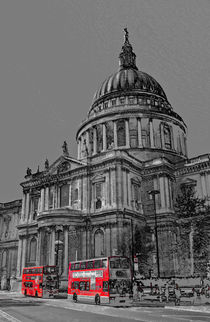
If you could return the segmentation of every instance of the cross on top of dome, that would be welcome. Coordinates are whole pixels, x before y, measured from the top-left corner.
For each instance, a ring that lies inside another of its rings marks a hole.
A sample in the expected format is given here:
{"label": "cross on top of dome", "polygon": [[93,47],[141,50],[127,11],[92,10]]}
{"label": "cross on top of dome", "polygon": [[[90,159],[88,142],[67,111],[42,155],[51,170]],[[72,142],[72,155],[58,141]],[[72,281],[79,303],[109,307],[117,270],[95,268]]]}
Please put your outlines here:
{"label": "cross on top of dome", "polygon": [[119,56],[120,62],[119,60],[120,68],[121,69],[127,69],[132,68],[138,70],[137,66],[136,65],[136,56],[131,45],[129,41],[129,33],[127,29],[128,28],[124,28],[124,33],[125,31],[124,38],[124,44],[123,44],[121,52]]}
{"label": "cross on top of dome", "polygon": [[128,28],[124,28],[124,33],[125,31],[124,38],[124,43],[127,43],[125,42],[129,43],[128,37],[129,39],[129,33],[127,29]]}

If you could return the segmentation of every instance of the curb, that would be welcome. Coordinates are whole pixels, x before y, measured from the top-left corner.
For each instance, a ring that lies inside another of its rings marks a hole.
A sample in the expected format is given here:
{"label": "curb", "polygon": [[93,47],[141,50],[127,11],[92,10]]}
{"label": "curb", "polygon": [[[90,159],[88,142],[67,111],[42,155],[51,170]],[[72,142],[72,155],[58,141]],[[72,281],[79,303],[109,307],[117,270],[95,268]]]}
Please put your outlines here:
{"label": "curb", "polygon": [[165,309],[168,309],[180,311],[186,311],[199,312],[206,313],[210,314],[210,307],[202,306],[198,307],[200,306],[178,306],[180,307],[174,306],[165,306]]}

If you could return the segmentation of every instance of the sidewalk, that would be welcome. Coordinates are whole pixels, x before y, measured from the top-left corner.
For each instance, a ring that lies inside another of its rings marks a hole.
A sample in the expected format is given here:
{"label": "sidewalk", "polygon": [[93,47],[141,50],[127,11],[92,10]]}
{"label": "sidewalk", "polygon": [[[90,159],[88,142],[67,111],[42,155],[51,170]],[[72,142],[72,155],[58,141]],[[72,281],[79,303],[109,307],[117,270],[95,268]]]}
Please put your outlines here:
{"label": "sidewalk", "polygon": [[[206,304],[206,305],[199,303],[197,303],[193,305],[190,303],[186,306],[186,302],[183,301],[180,306],[175,306],[174,302],[168,302],[170,303],[155,301],[148,300],[145,300],[141,301],[134,301],[132,307],[159,307],[172,310],[183,311],[201,312],[210,314],[210,304]],[[0,290],[0,296],[3,295],[14,297],[25,297],[20,293],[22,292],[12,291]],[[56,299],[65,299],[67,294],[63,293],[62,293],[57,296],[56,295]]]}
{"label": "sidewalk", "polygon": [[189,311],[196,312],[209,313],[210,315],[210,305],[207,305],[203,306],[205,305],[191,306],[184,306],[180,305],[182,306],[165,306],[165,309],[168,309],[180,311]]}

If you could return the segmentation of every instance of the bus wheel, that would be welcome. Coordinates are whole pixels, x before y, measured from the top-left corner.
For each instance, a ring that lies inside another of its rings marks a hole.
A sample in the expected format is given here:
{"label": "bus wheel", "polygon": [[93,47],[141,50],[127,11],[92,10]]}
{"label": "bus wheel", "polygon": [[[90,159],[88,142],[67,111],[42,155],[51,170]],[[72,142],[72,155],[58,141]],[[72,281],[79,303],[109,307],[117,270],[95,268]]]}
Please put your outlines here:
{"label": "bus wheel", "polygon": [[73,300],[76,304],[77,300],[77,294],[75,292],[73,295]]}
{"label": "bus wheel", "polygon": [[100,296],[97,294],[95,297],[95,303],[96,305],[100,305]]}

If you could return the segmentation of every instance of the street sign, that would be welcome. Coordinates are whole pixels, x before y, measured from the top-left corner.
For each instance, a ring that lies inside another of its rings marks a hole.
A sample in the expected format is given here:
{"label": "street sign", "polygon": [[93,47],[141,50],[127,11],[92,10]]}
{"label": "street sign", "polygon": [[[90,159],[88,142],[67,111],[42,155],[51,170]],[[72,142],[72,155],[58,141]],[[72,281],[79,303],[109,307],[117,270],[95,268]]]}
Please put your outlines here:
{"label": "street sign", "polygon": [[134,263],[138,263],[138,258],[136,257],[134,257]]}

